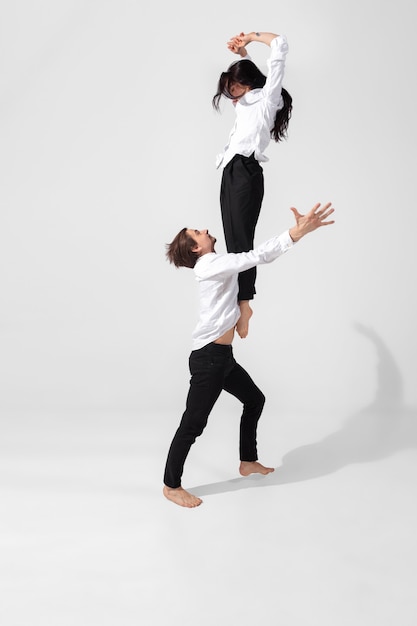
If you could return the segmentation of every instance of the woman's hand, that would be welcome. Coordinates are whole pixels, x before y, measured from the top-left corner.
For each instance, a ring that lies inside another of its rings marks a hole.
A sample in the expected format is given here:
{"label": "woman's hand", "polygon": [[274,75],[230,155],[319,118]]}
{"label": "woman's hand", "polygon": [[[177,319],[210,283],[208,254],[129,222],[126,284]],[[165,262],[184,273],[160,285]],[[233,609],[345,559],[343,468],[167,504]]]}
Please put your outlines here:
{"label": "woman's hand", "polygon": [[263,43],[267,45],[271,45],[272,40],[279,36],[278,34],[269,32],[262,32],[254,31],[246,34],[242,32],[238,35],[232,37],[228,44],[232,44],[233,49],[229,47],[233,52],[238,53],[237,50],[242,49],[250,43],[253,42],[258,42]]}
{"label": "woman's hand", "polygon": [[239,55],[243,58],[248,54],[245,47],[248,42],[247,40],[246,44],[244,38],[246,37],[243,32],[241,34],[231,38],[227,44],[228,49],[235,54]]}

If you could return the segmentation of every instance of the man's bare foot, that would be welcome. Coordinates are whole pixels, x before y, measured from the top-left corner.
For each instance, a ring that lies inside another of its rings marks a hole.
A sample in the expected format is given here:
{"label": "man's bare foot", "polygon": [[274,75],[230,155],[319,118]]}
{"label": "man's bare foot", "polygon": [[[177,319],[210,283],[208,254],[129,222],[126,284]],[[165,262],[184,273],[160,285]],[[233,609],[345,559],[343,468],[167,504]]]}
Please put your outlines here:
{"label": "man's bare foot", "polygon": [[266,467],[257,461],[249,462],[241,461],[239,471],[242,476],[247,476],[254,473],[259,473],[265,475],[270,473],[274,471],[274,468]]}
{"label": "man's bare foot", "polygon": [[202,502],[202,500],[188,492],[181,487],[177,488],[170,488],[165,485],[163,489],[163,493],[165,497],[173,502],[178,505],[189,508],[193,508],[200,505]]}
{"label": "man's bare foot", "polygon": [[253,313],[248,300],[239,302],[240,310],[240,317],[236,325],[236,329],[238,333],[241,338],[246,338],[248,334],[249,328],[249,321]]}

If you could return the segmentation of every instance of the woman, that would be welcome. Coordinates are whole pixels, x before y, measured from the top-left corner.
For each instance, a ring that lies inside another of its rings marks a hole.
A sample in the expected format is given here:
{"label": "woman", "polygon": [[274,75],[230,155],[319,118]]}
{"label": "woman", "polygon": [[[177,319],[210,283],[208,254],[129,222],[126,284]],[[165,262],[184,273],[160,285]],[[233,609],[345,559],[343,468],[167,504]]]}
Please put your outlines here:
{"label": "woman", "polygon": [[[219,112],[221,96],[232,99],[236,114],[236,120],[224,151],[217,157],[216,166],[223,169],[220,196],[221,209],[224,233],[228,252],[245,252],[253,249],[255,229],[259,215],[264,193],[263,171],[260,163],[269,159],[263,154],[271,139],[278,142],[285,138],[292,110],[292,99],[289,93],[282,87],[288,44],[285,36],[266,32],[251,32],[233,37],[228,43],[228,49],[242,58],[231,64],[226,72],[222,73],[218,82],[217,91],[212,100],[213,107]],[[241,313],[236,329],[241,338],[246,337],[252,310],[249,304],[255,294],[256,267],[239,275],[239,292],[238,296]],[[268,63],[268,76],[264,75],[251,60],[245,47],[254,40],[270,46],[271,51]]]}

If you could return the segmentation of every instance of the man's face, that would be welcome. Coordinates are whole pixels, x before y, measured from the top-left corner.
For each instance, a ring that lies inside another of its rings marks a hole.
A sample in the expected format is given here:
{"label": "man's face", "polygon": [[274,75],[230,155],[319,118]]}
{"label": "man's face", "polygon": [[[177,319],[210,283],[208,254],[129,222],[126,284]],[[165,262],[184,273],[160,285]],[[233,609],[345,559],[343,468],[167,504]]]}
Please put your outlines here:
{"label": "man's face", "polygon": [[198,252],[201,255],[212,252],[214,252],[214,246],[216,242],[216,238],[209,234],[207,229],[202,230],[194,229],[187,229],[187,233],[195,240],[196,244],[194,251]]}

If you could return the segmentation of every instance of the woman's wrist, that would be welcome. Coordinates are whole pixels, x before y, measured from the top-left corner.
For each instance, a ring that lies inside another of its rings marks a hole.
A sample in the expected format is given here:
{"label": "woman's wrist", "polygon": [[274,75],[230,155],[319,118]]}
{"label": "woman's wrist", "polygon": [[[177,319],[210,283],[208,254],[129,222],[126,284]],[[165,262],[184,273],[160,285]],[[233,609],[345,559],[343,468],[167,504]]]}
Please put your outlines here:
{"label": "woman's wrist", "polygon": [[262,31],[254,31],[248,34],[248,38],[250,42],[256,41],[270,45],[272,40],[279,36],[275,33],[271,33]]}

